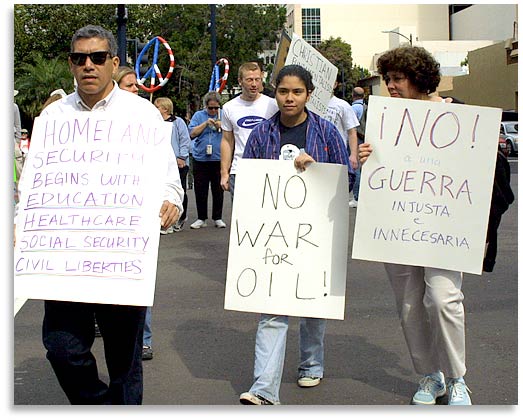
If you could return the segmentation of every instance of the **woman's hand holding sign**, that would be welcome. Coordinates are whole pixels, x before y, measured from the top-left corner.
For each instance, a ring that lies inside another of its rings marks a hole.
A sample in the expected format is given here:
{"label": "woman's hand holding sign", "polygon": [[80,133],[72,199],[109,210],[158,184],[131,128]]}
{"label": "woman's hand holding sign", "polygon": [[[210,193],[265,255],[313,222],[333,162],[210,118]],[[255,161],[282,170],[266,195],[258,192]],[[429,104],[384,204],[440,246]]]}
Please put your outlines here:
{"label": "woman's hand holding sign", "polygon": [[364,143],[358,146],[358,154],[360,162],[362,166],[366,161],[372,152],[372,146],[368,143]]}

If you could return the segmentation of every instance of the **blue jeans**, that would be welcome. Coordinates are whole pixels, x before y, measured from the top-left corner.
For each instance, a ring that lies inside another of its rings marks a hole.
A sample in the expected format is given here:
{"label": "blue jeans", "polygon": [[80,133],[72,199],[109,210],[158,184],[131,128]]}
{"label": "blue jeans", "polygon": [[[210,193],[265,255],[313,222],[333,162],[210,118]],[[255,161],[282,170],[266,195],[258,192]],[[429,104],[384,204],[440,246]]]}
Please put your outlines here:
{"label": "blue jeans", "polygon": [[229,179],[229,191],[231,195],[231,203],[233,200],[234,196],[235,178],[235,174],[230,174]]}
{"label": "blue jeans", "polygon": [[[354,185],[353,190],[354,200],[358,201],[360,185],[361,169],[361,163],[358,168],[355,172],[356,173]],[[359,139],[358,140],[358,146],[364,143],[364,141]]]}
{"label": "blue jeans", "polygon": [[358,201],[360,185],[361,169],[361,167],[357,167],[359,168],[354,172],[356,172],[355,181],[353,189],[354,200]]}
{"label": "blue jeans", "polygon": [[145,318],[144,330],[143,335],[143,346],[147,346],[152,347],[152,339],[151,318],[151,307],[147,307]]}
{"label": "blue jeans", "polygon": [[[254,382],[249,392],[259,395],[275,403],[279,403],[279,391],[282,378],[285,355],[288,324],[288,316],[261,314],[256,337],[254,372]],[[298,377],[306,376],[323,377],[324,365],[324,339],[326,324],[326,319],[308,318],[300,318],[300,362],[298,368]]]}

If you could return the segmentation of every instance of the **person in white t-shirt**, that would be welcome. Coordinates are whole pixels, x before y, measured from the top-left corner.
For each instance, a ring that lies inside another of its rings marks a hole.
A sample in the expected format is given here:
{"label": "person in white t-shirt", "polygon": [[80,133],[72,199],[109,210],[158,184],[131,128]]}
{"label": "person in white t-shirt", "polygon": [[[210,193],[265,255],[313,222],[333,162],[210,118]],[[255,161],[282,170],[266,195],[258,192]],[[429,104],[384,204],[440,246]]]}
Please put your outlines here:
{"label": "person in white t-shirt", "polygon": [[[359,121],[355,113],[350,104],[346,101],[337,97],[333,94],[328,104],[327,112],[324,118],[335,125],[344,140],[349,152],[349,159],[351,166],[355,171],[358,167],[358,149],[357,128],[359,125]],[[336,90],[339,85],[339,80],[336,80],[334,85],[333,92]]]}
{"label": "person in white t-shirt", "polygon": [[221,156],[221,186],[226,191],[230,191],[232,198],[234,193],[234,183],[238,159],[242,157],[246,142],[252,130],[257,124],[270,118],[278,111],[278,107],[274,99],[259,92],[263,89],[262,80],[262,71],[257,62],[248,62],[240,65],[238,81],[242,89],[242,93],[228,102],[224,106],[221,120],[222,138],[220,150]]}

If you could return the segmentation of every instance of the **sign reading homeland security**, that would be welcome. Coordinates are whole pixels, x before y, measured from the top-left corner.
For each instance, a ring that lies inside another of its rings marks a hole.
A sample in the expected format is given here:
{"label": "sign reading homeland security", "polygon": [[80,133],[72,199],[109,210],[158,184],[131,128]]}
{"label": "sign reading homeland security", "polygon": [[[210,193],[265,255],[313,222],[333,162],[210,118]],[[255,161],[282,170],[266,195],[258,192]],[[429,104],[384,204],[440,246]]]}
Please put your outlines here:
{"label": "sign reading homeland security", "polygon": [[16,244],[14,257],[15,297],[83,302],[151,306],[153,302],[160,226],[158,215],[163,199],[164,185],[162,181],[167,171],[166,150],[170,147],[171,125],[160,121],[126,121],[116,114],[78,113],[56,117],[38,117],[35,121],[31,148],[20,183],[22,192],[16,227]]}
{"label": "sign reading homeland security", "polygon": [[329,101],[332,96],[332,93],[336,79],[338,69],[324,57],[313,47],[296,34],[293,34],[292,39],[284,65],[298,64],[308,70],[312,75],[313,83],[315,88],[307,105],[307,108],[321,116],[324,117],[327,111]]}
{"label": "sign reading homeland security", "polygon": [[481,274],[493,183],[501,115],[501,109],[446,103],[370,96],[366,130],[366,141],[372,144],[373,151],[362,170],[352,258],[438,268]]}
{"label": "sign reading homeland security", "polygon": [[292,160],[241,159],[239,164],[236,180],[231,225],[224,309],[260,313],[338,319],[344,319],[346,273],[348,238],[348,209],[347,205],[348,183],[346,166],[333,164],[313,163],[303,172],[296,171]]}

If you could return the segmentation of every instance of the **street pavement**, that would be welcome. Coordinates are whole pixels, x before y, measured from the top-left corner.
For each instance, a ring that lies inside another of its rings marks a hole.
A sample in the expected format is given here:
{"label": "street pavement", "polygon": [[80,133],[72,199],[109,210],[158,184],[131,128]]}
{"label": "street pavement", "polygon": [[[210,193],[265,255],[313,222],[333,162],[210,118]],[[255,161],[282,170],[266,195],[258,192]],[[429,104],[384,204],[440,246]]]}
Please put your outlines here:
{"label": "street pavement", "polygon": [[[249,389],[252,379],[257,314],[223,310],[229,229],[217,229],[213,225],[197,230],[188,229],[196,215],[193,190],[189,190],[189,220],[182,232],[161,236],[155,298],[152,319],[154,359],[144,362],[144,404],[185,406],[238,405],[238,395]],[[336,406],[338,410],[350,410],[350,406],[372,406],[408,405],[419,379],[413,370],[396,313],[395,305],[382,263],[351,260],[352,232],[356,210],[351,208],[346,307],[345,321],[328,321],[326,337],[325,378],[317,388],[303,389],[296,385],[296,369],[298,361],[298,319],[291,318],[287,343],[285,366],[280,395],[282,404]],[[518,402],[518,252],[518,198],[504,216],[499,231],[499,251],[494,272],[480,276],[465,274],[464,286],[467,332],[467,383],[472,392],[472,402],[490,415],[512,415]],[[15,405],[63,405],[68,403],[45,357],[45,350],[41,342],[42,301],[30,300],[21,309],[14,319],[14,373],[13,400]],[[107,380],[102,339],[97,337],[93,350],[103,379]],[[224,203],[224,219],[229,227],[231,212],[230,194],[226,193]],[[518,197],[517,162],[512,162],[512,188]],[[392,411],[382,408],[381,413],[388,415]]]}

